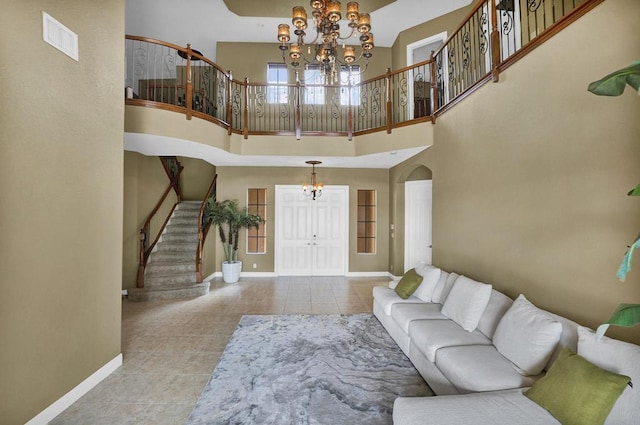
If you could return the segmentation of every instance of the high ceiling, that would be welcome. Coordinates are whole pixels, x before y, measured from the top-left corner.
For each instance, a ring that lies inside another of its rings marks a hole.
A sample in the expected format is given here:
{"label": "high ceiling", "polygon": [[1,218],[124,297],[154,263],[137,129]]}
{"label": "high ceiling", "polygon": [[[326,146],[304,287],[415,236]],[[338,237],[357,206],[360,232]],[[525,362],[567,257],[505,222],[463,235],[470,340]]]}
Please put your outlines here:
{"label": "high ceiling", "polygon": [[[150,37],[180,45],[190,44],[209,58],[215,61],[216,45],[217,41],[236,42],[267,42],[276,43],[277,24],[291,22],[291,9],[294,4],[306,7],[309,17],[311,9],[308,0],[192,0],[126,0],[126,34]],[[382,47],[391,47],[400,32],[424,22],[470,4],[472,0],[361,0],[360,10],[371,14],[372,29],[376,45]],[[231,11],[227,4],[235,11],[252,16],[242,16]],[[342,1],[343,16],[347,1]],[[346,28],[346,21],[341,21],[341,27]]]}
{"label": "high ceiling", "polygon": [[[276,43],[277,24],[291,22],[291,8],[296,5],[305,6],[309,15],[311,10],[308,0],[153,0],[126,0],[125,34],[148,37],[184,46],[189,43],[207,57],[216,62],[216,42],[253,42]],[[360,11],[370,13],[372,26],[376,46],[391,47],[400,32],[422,23],[470,4],[472,0],[360,0]],[[408,149],[359,157],[332,157],[312,158],[323,160],[325,166],[352,167],[389,168],[413,155],[422,149],[415,151]],[[196,157],[203,159],[216,158],[216,162],[223,161],[225,166],[244,165],[257,159],[222,151],[208,146],[203,152],[198,151],[197,146],[188,147],[183,141],[175,140],[165,145],[188,150],[170,153],[176,155]],[[146,139],[127,134],[126,139],[127,149],[151,155],[171,154],[151,151]],[[267,159],[270,166],[291,166],[304,163],[307,157],[272,157]],[[343,17],[347,1],[342,1]],[[346,21],[341,21],[341,28],[347,28]],[[160,146],[157,140],[151,145]]]}
{"label": "high ceiling", "polygon": [[[310,10],[307,6],[308,2],[303,2],[299,0],[284,0],[276,1],[254,0],[223,0],[230,11],[240,16],[267,17],[276,17],[289,16],[293,7],[301,5]],[[360,11],[370,13],[396,1],[394,0],[359,0],[358,2]],[[343,3],[343,9],[347,6]]]}

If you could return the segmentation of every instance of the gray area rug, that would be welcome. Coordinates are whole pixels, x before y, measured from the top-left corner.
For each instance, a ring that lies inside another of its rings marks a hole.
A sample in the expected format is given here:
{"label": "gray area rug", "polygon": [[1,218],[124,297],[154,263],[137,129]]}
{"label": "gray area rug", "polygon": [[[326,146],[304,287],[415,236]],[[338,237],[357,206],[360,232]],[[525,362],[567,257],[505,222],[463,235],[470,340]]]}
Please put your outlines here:
{"label": "gray area rug", "polygon": [[399,396],[424,396],[433,394],[411,363],[372,314],[314,315],[243,316],[188,420],[188,424],[293,424],[297,425],[392,424],[392,402]]}

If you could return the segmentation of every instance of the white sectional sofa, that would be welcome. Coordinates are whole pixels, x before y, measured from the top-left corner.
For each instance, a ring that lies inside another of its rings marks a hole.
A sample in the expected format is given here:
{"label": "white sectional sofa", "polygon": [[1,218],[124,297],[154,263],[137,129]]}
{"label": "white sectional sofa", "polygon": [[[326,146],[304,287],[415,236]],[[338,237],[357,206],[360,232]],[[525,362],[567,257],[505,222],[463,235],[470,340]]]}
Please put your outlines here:
{"label": "white sectional sofa", "polygon": [[[427,265],[421,265],[415,269],[424,279],[412,295],[405,299],[401,298],[395,290],[396,282],[391,282],[388,287],[375,287],[373,310],[375,315],[411,361],[438,397],[400,398],[395,401],[393,417],[396,425],[498,424],[513,425],[560,424],[549,412],[523,394],[525,390],[533,385],[546,373],[565,347],[588,359],[591,353],[581,353],[578,341],[580,332],[585,347],[604,348],[585,339],[596,339],[591,332],[570,320],[537,308],[521,294],[515,301],[486,284]],[[638,382],[637,388],[627,390],[622,394],[628,399],[622,413],[616,404],[606,424],[640,424],[640,347],[606,338],[608,345],[623,344],[630,355],[621,360],[622,365],[602,364],[602,356],[596,355],[594,364],[619,374],[627,375]]]}

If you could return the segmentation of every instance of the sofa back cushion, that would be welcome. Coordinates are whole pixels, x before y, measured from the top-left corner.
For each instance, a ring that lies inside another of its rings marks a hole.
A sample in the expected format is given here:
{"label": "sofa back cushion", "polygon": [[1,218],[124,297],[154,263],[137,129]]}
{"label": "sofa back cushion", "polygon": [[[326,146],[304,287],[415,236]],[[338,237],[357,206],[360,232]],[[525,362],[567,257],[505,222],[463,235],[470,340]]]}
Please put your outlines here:
{"label": "sofa back cushion", "polygon": [[423,277],[422,282],[413,294],[413,295],[425,302],[432,302],[432,296],[441,275],[441,271],[440,269],[429,264],[423,263],[421,262],[415,269],[416,273]]}
{"label": "sofa back cushion", "polygon": [[443,304],[447,297],[455,281],[459,276],[457,273],[453,272],[449,273],[441,271],[441,275],[439,280],[434,290],[432,297],[432,302],[436,303]]}
{"label": "sofa back cushion", "polygon": [[640,420],[640,346],[606,337],[603,337],[600,341],[596,340],[594,332],[584,327],[578,327],[578,354],[599,367],[615,373],[629,376],[634,387],[627,386],[622,394],[617,400],[605,422],[606,425],[630,424]]}
{"label": "sofa back cushion", "polygon": [[556,348],[545,367],[545,370],[549,370],[552,365],[558,357],[563,348],[570,348],[573,352],[577,352],[578,338],[577,330],[580,326],[579,324],[566,318],[550,312],[544,311],[548,314],[562,325],[562,330],[560,338]]}
{"label": "sofa back cushion", "polygon": [[538,375],[542,372],[558,344],[562,331],[561,323],[542,310],[533,305],[521,294],[503,316],[496,329],[493,338],[494,345],[499,352],[513,363],[526,375]]}
{"label": "sofa back cushion", "polygon": [[492,289],[491,285],[475,281],[465,276],[460,276],[456,280],[443,305],[441,313],[454,321],[464,329],[469,332],[474,331],[477,327],[481,317],[485,310],[489,301],[491,295]]}
{"label": "sofa back cushion", "polygon": [[493,289],[487,306],[478,324],[478,329],[486,336],[491,339],[494,335],[496,329],[502,317],[511,306],[513,302],[513,300],[507,296]]}

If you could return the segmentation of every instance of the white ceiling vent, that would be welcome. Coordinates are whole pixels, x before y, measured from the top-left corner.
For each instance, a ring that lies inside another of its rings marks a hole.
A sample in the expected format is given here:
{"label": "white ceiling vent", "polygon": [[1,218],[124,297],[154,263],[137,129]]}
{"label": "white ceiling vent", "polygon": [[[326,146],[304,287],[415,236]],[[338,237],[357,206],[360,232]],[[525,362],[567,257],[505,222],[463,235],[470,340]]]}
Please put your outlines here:
{"label": "white ceiling vent", "polygon": [[78,51],[78,36],[68,28],[45,12],[43,12],[43,37],[44,41],[56,48],[77,61],[79,60]]}

